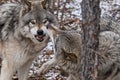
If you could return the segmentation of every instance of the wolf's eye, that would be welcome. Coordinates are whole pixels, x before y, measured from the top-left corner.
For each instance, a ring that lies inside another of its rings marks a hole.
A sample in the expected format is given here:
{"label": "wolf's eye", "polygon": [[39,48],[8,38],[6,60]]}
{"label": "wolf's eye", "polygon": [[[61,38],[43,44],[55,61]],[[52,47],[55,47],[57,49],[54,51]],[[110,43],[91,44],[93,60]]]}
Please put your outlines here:
{"label": "wolf's eye", "polygon": [[47,18],[46,20],[45,18],[43,21],[44,24],[47,24],[48,22]]}
{"label": "wolf's eye", "polygon": [[32,26],[36,24],[36,20],[31,20],[30,22],[30,26],[31,24]]}

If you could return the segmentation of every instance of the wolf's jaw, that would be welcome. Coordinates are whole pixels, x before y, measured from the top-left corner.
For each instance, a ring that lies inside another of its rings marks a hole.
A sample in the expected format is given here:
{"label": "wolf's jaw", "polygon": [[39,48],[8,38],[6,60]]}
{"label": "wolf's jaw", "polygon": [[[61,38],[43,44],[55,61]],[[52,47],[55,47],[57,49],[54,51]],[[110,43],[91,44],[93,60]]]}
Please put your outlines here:
{"label": "wolf's jaw", "polygon": [[35,35],[36,40],[38,40],[40,42],[44,41],[44,39],[46,35]]}

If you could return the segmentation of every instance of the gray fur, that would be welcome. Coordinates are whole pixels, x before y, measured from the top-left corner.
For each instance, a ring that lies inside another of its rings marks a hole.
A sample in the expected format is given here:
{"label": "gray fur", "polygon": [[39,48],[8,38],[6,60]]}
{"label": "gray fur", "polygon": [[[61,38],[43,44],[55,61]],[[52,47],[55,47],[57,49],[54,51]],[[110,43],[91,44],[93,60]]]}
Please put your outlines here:
{"label": "gray fur", "polygon": [[[80,60],[81,56],[80,55],[82,44],[81,38],[81,34],[73,32],[67,31],[62,31],[58,29],[57,28],[57,27],[53,25],[47,29],[46,28],[47,32],[52,40],[54,44],[55,49],[54,52],[54,58],[44,64],[43,65],[40,69],[39,72],[41,73],[45,73],[47,71],[52,67],[58,64],[59,65],[69,74],[69,76],[67,80],[80,80],[80,72],[81,74],[80,65]],[[95,80],[114,80],[118,79],[120,75],[119,71],[120,67],[120,36],[117,34],[113,32],[109,31],[103,31],[105,32],[101,32],[99,36],[99,47],[97,51],[96,50],[96,54],[98,54],[99,65],[98,68],[98,78]],[[110,71],[112,72],[109,72]]]}

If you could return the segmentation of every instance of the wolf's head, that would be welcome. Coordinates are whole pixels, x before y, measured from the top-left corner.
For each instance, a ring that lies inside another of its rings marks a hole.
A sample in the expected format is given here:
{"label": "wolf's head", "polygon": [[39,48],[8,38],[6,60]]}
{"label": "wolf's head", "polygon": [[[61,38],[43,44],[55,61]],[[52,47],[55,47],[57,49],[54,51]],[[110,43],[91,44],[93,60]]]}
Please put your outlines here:
{"label": "wolf's head", "polygon": [[33,41],[38,42],[42,42],[45,38],[47,36],[46,32],[47,33],[45,29],[50,25],[47,24],[51,24],[58,25],[57,19],[56,19],[54,15],[47,10],[42,8],[40,3],[31,3],[31,5],[30,3],[28,7],[27,5],[27,10],[25,10],[25,9],[21,11],[20,16],[20,27],[21,31],[20,29],[22,35],[26,37],[31,38]]}

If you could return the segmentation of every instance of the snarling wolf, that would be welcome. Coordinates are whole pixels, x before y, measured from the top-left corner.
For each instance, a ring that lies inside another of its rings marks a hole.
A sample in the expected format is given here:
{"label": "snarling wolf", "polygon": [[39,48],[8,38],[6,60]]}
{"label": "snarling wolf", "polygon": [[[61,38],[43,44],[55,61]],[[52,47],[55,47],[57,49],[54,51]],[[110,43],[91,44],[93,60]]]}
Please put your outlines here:
{"label": "snarling wolf", "polygon": [[33,3],[26,0],[21,0],[24,2],[20,3],[9,3],[1,4],[0,7],[0,56],[2,59],[2,65],[0,77],[0,80],[12,80],[12,75],[13,77],[14,72],[18,71],[18,76],[19,80],[27,80],[29,68],[32,63],[32,62],[39,53],[47,44],[49,39],[48,35],[45,34],[41,28],[44,26],[45,27],[47,23],[46,20],[50,23],[57,25],[58,24],[56,19],[53,14],[46,10],[42,8],[42,6],[37,1],[37,3],[35,2]]}
{"label": "snarling wolf", "polygon": [[[52,41],[54,44],[54,58],[47,62],[43,64],[41,68],[39,69],[39,73],[42,74],[49,70],[52,67],[56,65],[60,65],[63,69],[65,71],[69,74],[69,76],[67,80],[80,80],[80,72],[81,74],[80,65],[81,67],[80,63],[82,42],[81,39],[81,34],[77,32],[73,31],[64,31],[60,30],[55,26],[51,24],[48,24],[49,26],[45,28],[44,27],[44,32],[45,32],[49,35],[52,40]],[[119,35],[111,31],[104,31],[99,34],[99,47],[97,51],[96,50],[96,54],[100,55],[99,56],[98,61],[99,62],[98,69],[98,75],[99,77],[95,80],[119,80],[120,74],[119,70],[120,70],[120,37]]]}

